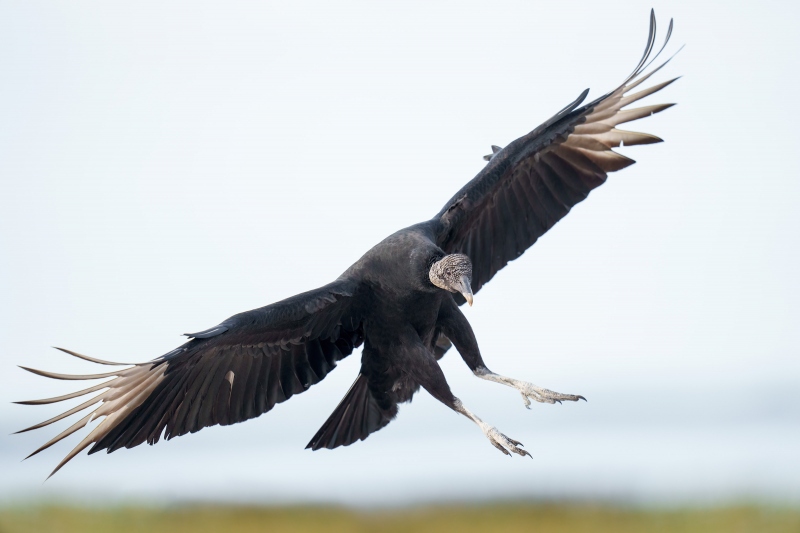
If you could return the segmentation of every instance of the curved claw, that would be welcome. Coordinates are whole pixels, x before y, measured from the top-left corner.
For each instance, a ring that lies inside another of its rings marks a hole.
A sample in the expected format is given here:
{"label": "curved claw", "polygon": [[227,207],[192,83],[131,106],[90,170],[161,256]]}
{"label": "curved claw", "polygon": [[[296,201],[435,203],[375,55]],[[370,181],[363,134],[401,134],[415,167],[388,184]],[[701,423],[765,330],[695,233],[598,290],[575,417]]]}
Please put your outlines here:
{"label": "curved claw", "polygon": [[562,401],[571,401],[586,400],[583,396],[579,395],[565,394],[552,391],[547,389],[541,388],[529,383],[524,383],[519,389],[523,397],[526,408],[529,408],[531,399],[540,403],[546,403],[553,404],[557,403],[562,404]]}
{"label": "curved claw", "polygon": [[530,400],[527,395],[523,392],[521,392],[521,394],[523,399],[524,405],[526,409],[530,410],[530,406],[531,404]]}
{"label": "curved claw", "polygon": [[510,452],[508,451],[501,445],[495,441],[491,439],[490,440],[490,441],[494,447],[501,451],[504,455],[511,456]]}
{"label": "curved claw", "polygon": [[520,442],[510,438],[501,433],[495,428],[491,427],[486,431],[486,435],[494,447],[501,451],[506,455],[510,456],[512,452],[524,457],[526,455],[532,458],[531,454],[520,447],[525,446]]}

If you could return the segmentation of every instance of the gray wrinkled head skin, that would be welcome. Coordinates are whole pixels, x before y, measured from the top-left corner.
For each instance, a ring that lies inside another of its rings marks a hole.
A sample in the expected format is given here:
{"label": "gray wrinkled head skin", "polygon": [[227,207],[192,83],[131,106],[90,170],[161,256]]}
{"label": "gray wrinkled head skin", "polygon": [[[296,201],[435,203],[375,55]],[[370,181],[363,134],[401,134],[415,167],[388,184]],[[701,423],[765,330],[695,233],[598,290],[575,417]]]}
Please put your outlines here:
{"label": "gray wrinkled head skin", "polygon": [[461,293],[471,307],[473,300],[473,296],[471,288],[472,268],[472,264],[468,256],[456,253],[447,255],[432,265],[429,272],[429,279],[434,285],[447,291]]}

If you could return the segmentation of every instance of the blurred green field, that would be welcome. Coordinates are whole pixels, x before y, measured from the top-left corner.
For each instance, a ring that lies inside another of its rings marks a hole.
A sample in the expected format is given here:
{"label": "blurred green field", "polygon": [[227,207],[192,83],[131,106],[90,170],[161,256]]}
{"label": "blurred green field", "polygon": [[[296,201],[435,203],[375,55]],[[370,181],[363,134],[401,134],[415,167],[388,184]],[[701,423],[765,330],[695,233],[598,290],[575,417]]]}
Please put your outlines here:
{"label": "blurred green field", "polygon": [[155,533],[268,532],[303,532],[318,531],[341,532],[438,532],[457,531],[462,533],[496,531],[506,533],[540,531],[549,533],[638,532],[701,533],[779,532],[800,533],[800,510],[749,506],[690,510],[648,510],[572,504],[537,504],[498,504],[490,505],[421,507],[369,512],[332,507],[261,507],[206,505],[191,505],[162,509],[131,507],[96,509],[56,506],[32,506],[0,509],[0,533],[36,532],[41,533],[118,533],[141,532]]}

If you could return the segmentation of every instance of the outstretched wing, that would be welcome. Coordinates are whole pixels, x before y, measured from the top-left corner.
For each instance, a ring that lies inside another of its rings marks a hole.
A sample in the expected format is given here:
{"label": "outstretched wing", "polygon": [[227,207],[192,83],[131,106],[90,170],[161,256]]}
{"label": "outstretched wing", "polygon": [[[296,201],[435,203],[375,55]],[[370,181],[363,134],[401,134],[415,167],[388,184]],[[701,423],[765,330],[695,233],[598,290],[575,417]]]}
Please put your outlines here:
{"label": "outstretched wing", "polygon": [[[78,453],[92,444],[89,454],[106,449],[109,453],[123,447],[130,448],[146,442],[154,445],[164,433],[166,439],[198,431],[207,426],[232,424],[256,417],[321,380],[333,369],[338,361],[351,353],[363,340],[362,318],[356,304],[357,282],[343,277],[333,283],[265,307],[238,314],[207,330],[186,335],[193,338],[182,346],[155,360],[113,372],[91,375],[64,375],[25,368],[34,373],[56,379],[79,380],[113,377],[113,379],[78,392],[50,399],[19,402],[25,404],[48,404],[107,389],[100,394],[60,415],[21,431],[27,431],[45,426],[102,402],[84,417],[31,454],[36,454],[89,424],[93,419],[105,417],[57,466],[53,474]],[[115,365],[111,363],[63,350],[68,353],[96,363]]]}
{"label": "outstretched wing", "polygon": [[[604,183],[608,173],[627,167],[635,161],[613,151],[612,147],[662,142],[660,138],[648,134],[615,129],[617,125],[652,115],[670,107],[675,104],[660,104],[631,109],[625,107],[669,85],[673,79],[632,94],[632,90],[665,65],[668,60],[648,74],[643,73],[652,62],[656,30],[655,17],[651,10],[650,29],[646,50],[635,70],[617,89],[580,108],[588,89],[563,110],[531,132],[492,154],[486,167],[451,199],[434,219],[437,230],[437,244],[447,253],[465,253],[473,263],[472,291],[476,292],[510,261],[519,257],[575,205],[586,198],[590,191]],[[670,37],[672,26],[671,20],[664,44],[653,60],[662,52]],[[463,303],[463,297],[456,295],[457,301]]]}

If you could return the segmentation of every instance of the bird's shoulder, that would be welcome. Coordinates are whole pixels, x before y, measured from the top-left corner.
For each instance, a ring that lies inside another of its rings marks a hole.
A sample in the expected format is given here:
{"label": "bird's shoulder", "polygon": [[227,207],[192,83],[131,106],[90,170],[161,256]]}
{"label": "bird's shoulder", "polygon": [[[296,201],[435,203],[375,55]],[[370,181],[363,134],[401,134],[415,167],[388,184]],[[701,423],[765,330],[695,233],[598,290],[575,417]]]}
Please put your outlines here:
{"label": "bird's shoulder", "polygon": [[436,243],[435,221],[429,221],[403,228],[388,236],[371,248],[341,275],[347,278],[369,280],[386,273],[397,271],[409,271],[409,262],[413,266],[420,264],[428,264],[431,260],[443,255],[442,251]]}

